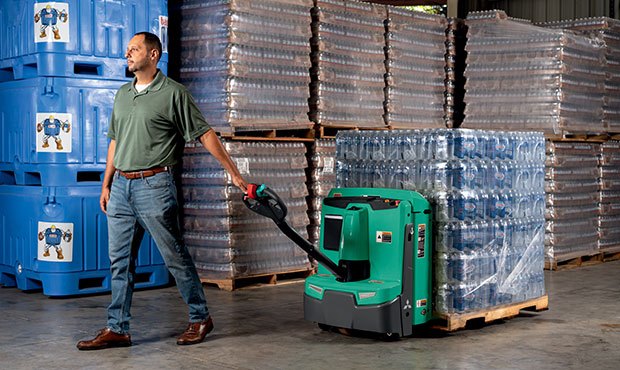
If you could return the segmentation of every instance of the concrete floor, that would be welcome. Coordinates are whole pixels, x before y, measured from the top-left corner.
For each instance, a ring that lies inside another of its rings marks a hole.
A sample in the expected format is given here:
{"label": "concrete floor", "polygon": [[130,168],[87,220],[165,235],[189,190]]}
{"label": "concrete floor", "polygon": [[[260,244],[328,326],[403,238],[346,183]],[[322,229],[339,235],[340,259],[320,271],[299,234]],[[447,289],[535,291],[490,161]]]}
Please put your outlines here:
{"label": "concrete floor", "polygon": [[545,273],[551,310],[522,316],[495,324],[446,334],[428,331],[394,342],[383,342],[372,337],[350,336],[321,331],[315,324],[303,320],[302,303],[303,284],[295,283],[255,288],[245,288],[231,293],[205,287],[216,329],[203,344],[192,346],[177,346],[174,338],[185,328],[186,310],[175,287],[136,292],[134,298],[132,329],[134,347],[88,352],[78,351],[75,347],[76,341],[93,336],[104,324],[109,295],[64,299],[50,299],[39,293],[25,293],[13,288],[0,288],[0,369],[308,369],[384,369],[388,368],[457,369],[617,369],[620,361],[620,260],[572,270]]}

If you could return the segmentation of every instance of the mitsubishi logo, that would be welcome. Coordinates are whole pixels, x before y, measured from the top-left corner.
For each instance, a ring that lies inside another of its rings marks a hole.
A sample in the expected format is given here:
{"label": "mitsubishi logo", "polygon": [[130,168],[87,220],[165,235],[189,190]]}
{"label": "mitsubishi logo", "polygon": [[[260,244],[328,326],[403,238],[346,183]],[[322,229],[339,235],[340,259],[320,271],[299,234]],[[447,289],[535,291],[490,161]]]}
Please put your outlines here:
{"label": "mitsubishi logo", "polygon": [[405,307],[404,305],[403,310],[411,309],[412,307],[409,300],[407,299],[405,303]]}

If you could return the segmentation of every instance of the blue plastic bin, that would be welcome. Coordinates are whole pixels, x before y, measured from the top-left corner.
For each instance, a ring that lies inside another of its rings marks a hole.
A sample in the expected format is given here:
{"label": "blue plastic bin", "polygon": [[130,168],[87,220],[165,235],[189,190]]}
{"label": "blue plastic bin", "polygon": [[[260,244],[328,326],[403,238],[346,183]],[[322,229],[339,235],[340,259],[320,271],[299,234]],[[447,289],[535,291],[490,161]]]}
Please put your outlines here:
{"label": "blue plastic bin", "polygon": [[40,76],[84,77],[106,79],[128,79],[124,54],[131,36],[136,32],[147,31],[158,34],[165,44],[160,66],[163,71],[167,72],[167,41],[168,17],[167,0],[90,0],[86,1],[74,0],[55,1],[27,0],[2,0],[0,7],[0,81],[29,78]]}
{"label": "blue plastic bin", "polygon": [[118,89],[124,82],[89,79],[57,78],[40,77],[31,79],[0,83],[0,184],[56,186],[91,185],[95,182],[100,182],[105,168],[108,144],[107,133],[115,95]]}
{"label": "blue plastic bin", "polygon": [[[100,186],[58,187],[41,187],[0,185],[0,231],[0,283],[6,286],[14,286],[25,291],[42,289],[43,294],[50,296],[66,296],[106,292],[110,290],[110,264],[108,254],[107,219],[99,207]],[[168,271],[156,246],[147,235],[143,240],[138,256],[136,272],[136,287],[140,288],[161,286],[168,283]]]}

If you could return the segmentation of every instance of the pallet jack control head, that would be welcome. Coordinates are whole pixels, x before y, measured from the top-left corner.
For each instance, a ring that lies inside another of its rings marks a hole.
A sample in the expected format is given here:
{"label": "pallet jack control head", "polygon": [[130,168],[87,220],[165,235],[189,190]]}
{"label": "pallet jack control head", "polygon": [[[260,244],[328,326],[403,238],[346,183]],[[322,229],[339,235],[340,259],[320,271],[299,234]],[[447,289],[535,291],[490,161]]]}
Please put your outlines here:
{"label": "pallet jack control head", "polygon": [[276,193],[264,184],[259,185],[255,184],[248,184],[247,192],[243,197],[243,201],[249,209],[261,215],[271,219],[278,224],[284,222],[287,215],[287,207]]}

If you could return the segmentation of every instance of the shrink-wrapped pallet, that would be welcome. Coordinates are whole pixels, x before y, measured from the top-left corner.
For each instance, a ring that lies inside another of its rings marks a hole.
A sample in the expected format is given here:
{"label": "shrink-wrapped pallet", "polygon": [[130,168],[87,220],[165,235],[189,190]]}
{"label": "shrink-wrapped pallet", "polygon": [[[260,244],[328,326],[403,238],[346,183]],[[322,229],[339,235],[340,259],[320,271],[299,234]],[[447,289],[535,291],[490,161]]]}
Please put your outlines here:
{"label": "shrink-wrapped pallet", "polygon": [[445,118],[446,92],[446,32],[448,25],[448,20],[442,16],[411,11],[388,5],[388,17],[386,25],[386,67],[387,71],[385,92],[386,124],[395,128],[442,128],[446,126]]}
{"label": "shrink-wrapped pallet", "polygon": [[502,11],[472,12],[467,17],[468,32],[465,95],[465,117],[462,127],[469,128],[515,130],[541,130],[548,134],[581,133],[600,133],[606,130],[603,118],[603,106],[605,91],[606,63],[603,45],[598,39],[566,30],[538,27],[527,21],[510,18]]}
{"label": "shrink-wrapped pallet", "polygon": [[448,314],[477,311],[504,304],[517,303],[544,296],[544,219],[545,201],[543,185],[544,181],[544,139],[541,133],[519,133],[453,129],[433,129],[429,130],[401,130],[369,132],[341,131],[337,137],[337,186],[342,187],[383,187],[418,191],[433,204],[434,272],[434,307],[439,314]]}
{"label": "shrink-wrapped pallet", "polygon": [[605,71],[606,75],[605,84],[604,119],[607,131],[616,133],[620,131],[620,20],[604,17],[597,17],[546,23],[542,24],[545,27],[569,29],[596,38],[602,42],[605,50],[606,66]]}
{"label": "shrink-wrapped pallet", "polygon": [[598,221],[600,209],[598,204],[599,194],[599,169],[598,164],[601,145],[597,143],[581,142],[561,142],[547,141],[547,149],[545,176],[546,196],[546,228],[545,241],[546,259],[551,265],[574,258],[593,254],[598,251]]}
{"label": "shrink-wrapped pallet", "polygon": [[385,127],[383,118],[385,59],[384,50],[385,42],[384,38],[385,30],[384,23],[387,15],[386,6],[349,0],[316,0],[313,10],[312,36],[312,75],[310,109],[310,116],[313,121],[324,126]]}
{"label": "shrink-wrapped pallet", "polygon": [[310,53],[311,17],[312,0],[271,0],[261,1],[239,0],[184,0],[181,7],[181,81],[189,88],[209,123],[219,132],[227,133],[248,130],[306,128],[310,126],[308,115]]}
{"label": "shrink-wrapped pallet", "polygon": [[[247,208],[243,202],[241,191],[232,184],[230,177],[215,158],[203,149],[198,143],[186,144],[183,160],[182,185],[184,238],[197,267],[201,278],[214,280],[229,279],[264,274],[276,274],[310,269],[308,256],[278,229],[272,220],[258,215]],[[278,193],[288,208],[287,222],[303,236],[307,238],[308,215],[306,177],[307,162],[305,158],[306,149],[303,143],[279,142],[246,142],[224,141],[224,145],[247,181],[260,184],[264,183]]]}

